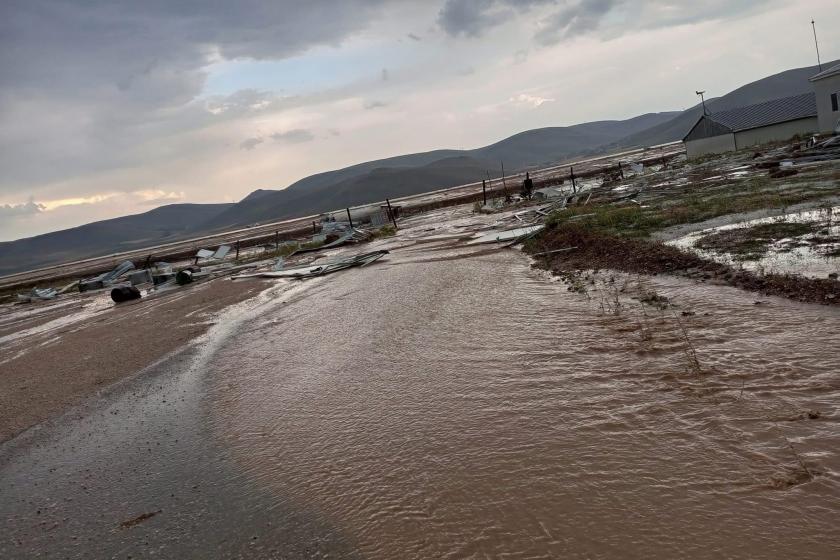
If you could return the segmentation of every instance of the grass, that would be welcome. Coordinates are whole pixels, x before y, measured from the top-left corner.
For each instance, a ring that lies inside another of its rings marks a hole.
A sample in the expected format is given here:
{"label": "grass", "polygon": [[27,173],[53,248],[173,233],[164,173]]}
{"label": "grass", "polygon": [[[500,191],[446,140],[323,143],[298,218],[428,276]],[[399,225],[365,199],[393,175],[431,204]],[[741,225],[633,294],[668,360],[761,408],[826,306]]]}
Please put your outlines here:
{"label": "grass", "polygon": [[749,227],[745,227],[719,231],[705,236],[698,240],[695,246],[700,249],[731,253],[738,260],[755,260],[765,255],[772,243],[788,238],[801,236],[813,232],[815,224],[788,222],[770,222]]}
{"label": "grass", "polygon": [[546,222],[551,226],[557,226],[565,223],[576,222],[609,234],[627,237],[648,237],[656,232],[675,225],[700,222],[723,215],[742,213],[768,208],[782,208],[805,201],[824,197],[826,193],[821,191],[771,190],[764,188],[766,178],[762,177],[746,181],[741,185],[741,189],[710,195],[690,194],[676,201],[643,207],[637,204],[619,206],[610,204],[570,207],[552,214]]}
{"label": "grass", "polygon": [[390,237],[396,235],[397,231],[393,225],[385,225],[371,233],[371,239],[376,239]]}

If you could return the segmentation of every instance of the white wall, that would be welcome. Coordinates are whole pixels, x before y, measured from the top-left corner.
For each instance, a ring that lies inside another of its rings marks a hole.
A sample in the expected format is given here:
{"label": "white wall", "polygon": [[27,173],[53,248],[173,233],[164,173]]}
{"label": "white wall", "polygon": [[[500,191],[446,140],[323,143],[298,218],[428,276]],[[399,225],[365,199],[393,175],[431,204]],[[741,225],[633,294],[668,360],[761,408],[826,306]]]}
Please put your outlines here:
{"label": "white wall", "polygon": [[740,132],[735,134],[735,142],[738,150],[759,144],[776,141],[785,141],[797,134],[805,136],[810,133],[814,133],[818,131],[818,124],[816,116],[811,118],[801,119]]}
{"label": "white wall", "polygon": [[688,159],[712,153],[721,153],[735,150],[734,136],[731,132],[727,134],[721,135],[706,138],[702,138],[685,142],[687,155]]}
{"label": "white wall", "polygon": [[840,75],[836,75],[814,82],[813,83],[816,99],[819,120],[818,124],[820,132],[825,133],[833,132],[840,116],[840,111],[832,111],[831,101],[830,97],[832,93],[836,93],[840,99]]}

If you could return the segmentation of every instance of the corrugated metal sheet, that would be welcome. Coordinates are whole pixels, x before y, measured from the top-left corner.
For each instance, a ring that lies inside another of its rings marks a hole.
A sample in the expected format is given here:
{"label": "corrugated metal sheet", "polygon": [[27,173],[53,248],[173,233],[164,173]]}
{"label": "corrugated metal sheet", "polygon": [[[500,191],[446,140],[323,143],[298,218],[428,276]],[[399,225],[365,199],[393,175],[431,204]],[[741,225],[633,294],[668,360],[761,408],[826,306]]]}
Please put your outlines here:
{"label": "corrugated metal sheet", "polygon": [[814,92],[804,94],[782,98],[766,102],[730,110],[717,112],[709,116],[710,119],[736,132],[804,118],[817,116],[816,97]]}
{"label": "corrugated metal sheet", "polygon": [[[812,92],[729,110],[721,111],[702,117],[685,138],[689,140],[723,134],[729,132],[737,132],[805,118],[817,116],[816,95]],[[704,122],[708,126],[697,126]]]}

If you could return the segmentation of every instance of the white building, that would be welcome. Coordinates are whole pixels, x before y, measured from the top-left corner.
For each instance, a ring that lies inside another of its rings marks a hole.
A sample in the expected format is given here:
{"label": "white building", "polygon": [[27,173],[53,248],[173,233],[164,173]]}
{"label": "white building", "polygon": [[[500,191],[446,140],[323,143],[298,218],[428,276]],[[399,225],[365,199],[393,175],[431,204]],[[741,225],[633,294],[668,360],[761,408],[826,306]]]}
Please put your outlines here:
{"label": "white building", "polygon": [[689,158],[711,153],[718,153],[737,150],[764,143],[787,140],[796,135],[808,135],[819,131],[816,97],[814,93],[806,93],[701,116],[683,140]]}
{"label": "white building", "polygon": [[815,91],[818,116],[818,123],[819,131],[823,133],[840,133],[840,63],[823,71],[809,79]]}

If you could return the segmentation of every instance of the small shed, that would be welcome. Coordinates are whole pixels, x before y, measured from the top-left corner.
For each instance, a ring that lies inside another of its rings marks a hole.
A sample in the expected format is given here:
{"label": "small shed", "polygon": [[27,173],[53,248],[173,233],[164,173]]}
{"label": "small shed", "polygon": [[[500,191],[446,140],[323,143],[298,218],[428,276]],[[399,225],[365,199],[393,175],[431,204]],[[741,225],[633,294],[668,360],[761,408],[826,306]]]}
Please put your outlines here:
{"label": "small shed", "polygon": [[731,151],[769,142],[786,140],[798,134],[803,135],[814,133],[818,130],[816,97],[814,93],[806,93],[701,116],[683,140],[689,158],[707,154]]}
{"label": "small shed", "polygon": [[818,128],[820,132],[840,134],[840,63],[821,72],[810,78],[812,84],[815,91],[818,117]]}

